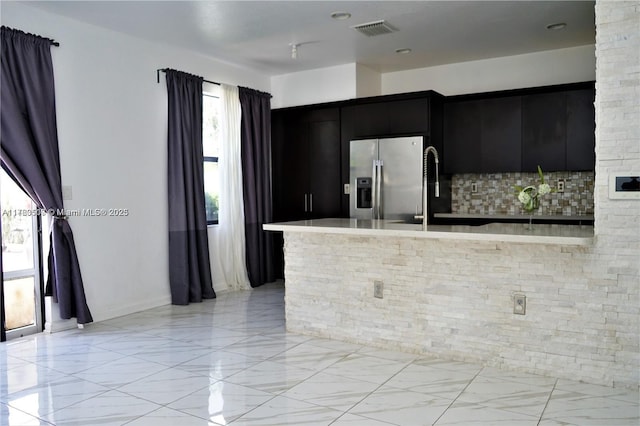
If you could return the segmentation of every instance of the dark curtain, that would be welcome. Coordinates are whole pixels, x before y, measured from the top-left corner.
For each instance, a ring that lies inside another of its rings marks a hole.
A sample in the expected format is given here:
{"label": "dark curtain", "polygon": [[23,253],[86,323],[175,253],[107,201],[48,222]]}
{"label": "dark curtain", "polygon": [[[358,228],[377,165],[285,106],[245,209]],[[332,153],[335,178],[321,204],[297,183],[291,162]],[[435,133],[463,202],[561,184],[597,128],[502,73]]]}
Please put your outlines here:
{"label": "dark curtain", "polygon": [[245,218],[246,252],[246,260],[249,279],[252,287],[256,287],[275,280],[275,271],[273,263],[273,242],[271,234],[262,229],[262,224],[272,222],[271,171],[271,116],[270,99],[272,95],[247,88],[239,87],[239,95],[241,106],[241,148],[243,179],[243,189]]}
{"label": "dark curtain", "polygon": [[2,167],[34,201],[37,207],[55,212],[50,238],[49,269],[46,291],[59,306],[61,319],[76,317],[78,323],[83,324],[94,321],[87,305],[73,235],[63,209],[59,155],[57,133],[53,68],[50,47],[53,41],[2,26],[1,30],[2,48],[1,78],[1,121],[0,138]]}
{"label": "dark curtain", "polygon": [[[2,251],[0,248],[0,342],[4,342],[6,339],[6,323],[4,297],[4,285],[3,278],[2,255]],[[1,224],[1,218],[0,220],[0,226]]]}
{"label": "dark curtain", "polygon": [[170,288],[173,304],[183,305],[217,297],[212,285],[204,195],[204,183],[202,135],[202,88],[203,78],[175,70],[165,70],[168,95],[168,188]]}

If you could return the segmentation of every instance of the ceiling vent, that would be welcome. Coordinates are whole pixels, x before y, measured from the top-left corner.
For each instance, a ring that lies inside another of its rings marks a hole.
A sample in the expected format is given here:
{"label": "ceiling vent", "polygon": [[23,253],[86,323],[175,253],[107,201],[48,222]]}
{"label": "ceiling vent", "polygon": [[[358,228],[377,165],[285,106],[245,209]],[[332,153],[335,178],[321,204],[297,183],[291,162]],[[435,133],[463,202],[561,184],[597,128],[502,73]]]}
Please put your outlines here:
{"label": "ceiling vent", "polygon": [[352,27],[354,29],[362,34],[370,37],[385,34],[391,33],[397,30],[393,27],[383,20],[378,20],[380,21],[376,21],[357,25]]}

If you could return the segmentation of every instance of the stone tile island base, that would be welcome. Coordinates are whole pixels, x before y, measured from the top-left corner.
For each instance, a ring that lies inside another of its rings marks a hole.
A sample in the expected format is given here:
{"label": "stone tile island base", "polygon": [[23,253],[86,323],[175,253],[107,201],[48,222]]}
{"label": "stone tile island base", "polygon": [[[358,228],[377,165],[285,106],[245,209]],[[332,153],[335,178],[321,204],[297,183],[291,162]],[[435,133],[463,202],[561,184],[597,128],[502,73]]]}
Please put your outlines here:
{"label": "stone tile island base", "polygon": [[[612,386],[638,388],[638,362],[634,348],[637,341],[634,309],[638,296],[637,286],[625,281],[624,274],[596,253],[592,246],[481,241],[291,232],[285,231],[286,328],[292,332],[482,364],[507,369]],[[514,294],[526,294],[526,315],[514,315]],[[383,281],[383,298],[374,298],[374,281]]]}

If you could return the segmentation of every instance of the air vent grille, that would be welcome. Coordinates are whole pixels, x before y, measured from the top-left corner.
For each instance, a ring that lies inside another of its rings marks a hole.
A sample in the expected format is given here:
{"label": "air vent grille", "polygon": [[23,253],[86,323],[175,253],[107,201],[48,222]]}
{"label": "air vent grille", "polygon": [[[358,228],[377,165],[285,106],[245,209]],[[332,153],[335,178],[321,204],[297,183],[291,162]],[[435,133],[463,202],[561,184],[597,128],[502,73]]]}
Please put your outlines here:
{"label": "air vent grille", "polygon": [[354,29],[362,34],[370,37],[379,35],[393,33],[391,32],[398,31],[384,20],[380,20],[376,21],[357,25],[352,27]]}

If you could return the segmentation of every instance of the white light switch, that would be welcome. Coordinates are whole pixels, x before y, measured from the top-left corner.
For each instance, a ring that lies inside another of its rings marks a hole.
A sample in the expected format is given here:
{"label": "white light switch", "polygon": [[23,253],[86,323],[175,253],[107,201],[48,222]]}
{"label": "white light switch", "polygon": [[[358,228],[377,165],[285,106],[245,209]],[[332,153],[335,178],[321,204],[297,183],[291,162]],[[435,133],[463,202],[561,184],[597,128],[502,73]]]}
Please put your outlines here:
{"label": "white light switch", "polygon": [[72,200],[72,186],[67,186],[63,185],[62,188],[62,194],[63,200]]}

